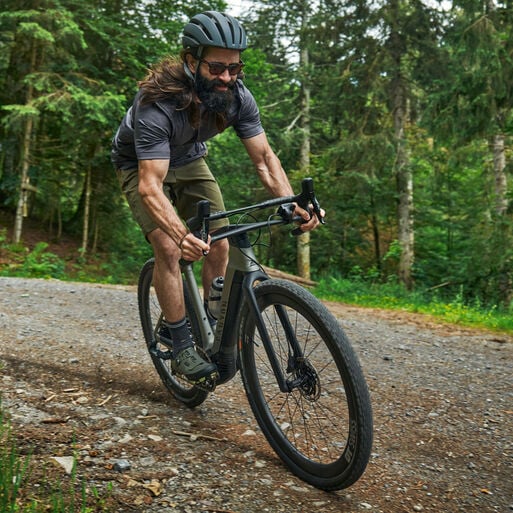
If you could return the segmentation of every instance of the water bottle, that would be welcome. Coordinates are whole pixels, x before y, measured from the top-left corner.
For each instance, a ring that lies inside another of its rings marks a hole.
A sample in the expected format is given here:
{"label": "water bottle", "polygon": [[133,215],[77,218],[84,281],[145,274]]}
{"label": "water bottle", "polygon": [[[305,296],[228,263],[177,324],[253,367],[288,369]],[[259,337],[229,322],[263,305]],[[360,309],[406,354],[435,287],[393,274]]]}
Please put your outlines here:
{"label": "water bottle", "polygon": [[218,319],[220,314],[221,303],[221,299],[224,283],[224,278],[221,276],[214,278],[209,290],[208,301],[208,310],[210,314],[214,319]]}

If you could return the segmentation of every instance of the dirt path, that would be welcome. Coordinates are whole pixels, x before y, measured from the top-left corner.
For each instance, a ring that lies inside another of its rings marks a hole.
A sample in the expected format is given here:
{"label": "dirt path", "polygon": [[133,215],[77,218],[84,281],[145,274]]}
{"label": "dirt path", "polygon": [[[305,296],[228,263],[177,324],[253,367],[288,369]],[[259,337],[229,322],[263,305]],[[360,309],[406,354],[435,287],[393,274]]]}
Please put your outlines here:
{"label": "dirt path", "polygon": [[0,278],[0,375],[4,408],[9,412],[22,449],[32,447],[34,468],[68,480],[63,467],[51,465],[52,458],[78,455],[78,476],[104,494],[112,483],[109,502],[112,511],[160,513],[351,512],[513,512],[513,342],[506,337],[431,323],[425,317],[331,305],[355,346],[371,389],[375,423],[375,440],[372,458],[365,475],[352,488],[332,494],[316,490],[290,475],[270,449],[252,418],[238,377],[212,394],[200,408],[191,411],[167,397],[147,357],[138,324],[135,289],[49,281]]}

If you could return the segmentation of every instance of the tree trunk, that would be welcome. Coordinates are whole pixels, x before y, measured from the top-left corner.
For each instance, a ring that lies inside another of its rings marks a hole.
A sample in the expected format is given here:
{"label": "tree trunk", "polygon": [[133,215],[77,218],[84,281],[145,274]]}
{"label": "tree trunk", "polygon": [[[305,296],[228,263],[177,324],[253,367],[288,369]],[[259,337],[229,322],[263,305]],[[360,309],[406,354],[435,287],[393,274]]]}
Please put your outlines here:
{"label": "tree trunk", "polygon": [[414,261],[414,236],[413,213],[413,182],[412,175],[409,165],[409,160],[404,133],[404,124],[406,111],[401,108],[398,104],[401,100],[402,93],[399,89],[395,98],[397,102],[394,114],[394,132],[396,143],[396,158],[395,169],[398,199],[398,240],[401,250],[399,265],[399,278],[409,291],[413,288],[412,268]]}
{"label": "tree trunk", "polygon": [[[303,73],[301,107],[301,114],[302,142],[300,152],[300,159],[299,168],[303,177],[309,172],[310,162],[310,100],[311,96],[309,76],[309,52],[305,38],[302,38],[302,47],[300,50],[300,63]],[[307,232],[299,236],[297,242],[297,263],[298,275],[303,278],[309,280],[311,275],[310,248],[310,233]],[[303,33],[307,26],[307,13],[304,9],[302,29]]]}
{"label": "tree trunk", "polygon": [[[21,149],[21,166],[20,181],[19,196],[17,205],[13,235],[13,241],[15,244],[20,243],[22,231],[23,219],[27,214],[27,207],[29,188],[29,175],[28,175],[30,164],[31,143],[33,127],[33,117],[29,114],[25,122],[23,138]],[[33,42],[31,53],[30,73],[34,70],[36,57],[36,47]],[[26,105],[30,104],[33,98],[33,86],[29,82],[26,98]]]}
{"label": "tree trunk", "polygon": [[89,225],[90,204],[91,190],[91,166],[89,163],[86,171],[85,192],[84,215],[83,219],[82,240],[82,244],[80,250],[82,256],[85,256],[87,252],[88,241]]}
{"label": "tree trunk", "polygon": [[88,250],[88,245],[91,222],[91,207],[92,185],[92,172],[93,174],[92,163],[94,158],[98,150],[98,144],[89,145],[89,150],[87,153],[87,166],[84,187],[83,202],[84,200],[83,210],[82,233],[82,245],[80,249],[82,256],[85,256]]}
{"label": "tree trunk", "polygon": [[371,222],[373,237],[376,268],[379,274],[381,275],[382,269],[382,260],[380,246],[380,233],[379,226],[378,217],[376,213],[376,205],[374,199],[374,195],[371,191],[370,201],[371,209]]}
{"label": "tree trunk", "polygon": [[[394,67],[394,76],[392,80],[391,88],[393,111],[394,138],[396,150],[396,159],[394,167],[397,187],[398,207],[397,213],[398,233],[398,241],[401,251],[398,273],[399,279],[410,291],[413,287],[412,271],[414,260],[414,235],[413,212],[413,182],[409,159],[405,129],[409,115],[408,110],[407,84],[402,72],[402,57],[405,51],[404,44],[398,29],[393,28],[390,38],[390,49]],[[392,0],[391,5],[395,24],[399,14],[399,4]]]}
{"label": "tree trunk", "polygon": [[[507,184],[506,168],[505,137],[502,135],[496,135],[490,139],[490,147],[493,153],[494,190],[495,196],[495,208],[496,220],[495,224],[496,238],[498,242],[499,253],[502,255],[506,254],[510,239],[510,229],[506,214],[508,209]],[[501,304],[507,308],[511,305],[513,297],[513,285],[511,275],[511,265],[508,259],[504,260],[498,269],[498,291]]]}
{"label": "tree trunk", "polygon": [[493,152],[494,175],[495,181],[495,212],[497,216],[501,217],[506,213],[508,205],[507,192],[507,177],[505,172],[506,166],[505,143],[505,137],[502,135],[496,135],[490,140],[490,145]]}

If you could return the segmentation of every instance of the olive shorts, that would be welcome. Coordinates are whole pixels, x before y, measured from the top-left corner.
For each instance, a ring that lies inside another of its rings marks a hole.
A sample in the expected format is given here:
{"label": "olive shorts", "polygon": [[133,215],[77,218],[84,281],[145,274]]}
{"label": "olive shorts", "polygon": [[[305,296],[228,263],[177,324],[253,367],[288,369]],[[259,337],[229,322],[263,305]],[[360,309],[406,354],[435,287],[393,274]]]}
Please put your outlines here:
{"label": "olive shorts", "polygon": [[[185,165],[170,169],[167,174],[163,183],[163,192],[174,206],[179,216],[185,221],[197,214],[196,205],[201,200],[209,200],[212,213],[225,210],[222,194],[218,184],[207,165],[203,157]],[[141,228],[145,236],[158,227],[156,223],[145,208],[138,190],[138,170],[118,170],[117,175],[122,191],[126,197],[134,218]],[[210,222],[210,230],[213,231],[228,224],[227,218]]]}

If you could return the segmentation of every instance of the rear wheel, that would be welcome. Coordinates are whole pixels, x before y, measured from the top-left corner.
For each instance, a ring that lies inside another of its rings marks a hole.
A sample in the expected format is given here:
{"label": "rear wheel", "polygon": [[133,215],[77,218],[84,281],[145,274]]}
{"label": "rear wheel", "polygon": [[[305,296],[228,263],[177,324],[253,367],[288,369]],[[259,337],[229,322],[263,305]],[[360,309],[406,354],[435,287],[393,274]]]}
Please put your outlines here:
{"label": "rear wheel", "polygon": [[369,460],[372,443],[372,416],[370,399],[366,383],[355,353],[336,319],[313,295],[295,284],[279,280],[268,280],[259,284],[254,291],[278,366],[286,380],[288,390],[284,392],[280,390],[269,356],[259,332],[254,314],[246,307],[242,314],[241,372],[248,399],[254,414],[264,434],[275,451],[290,469],[303,480],[321,489],[334,490],[348,487],[362,475]]}
{"label": "rear wheel", "polygon": [[[153,363],[164,385],[173,396],[187,406],[192,408],[204,402],[208,395],[207,391],[198,388],[174,373],[171,368],[171,353],[168,347],[160,343],[157,336],[163,317],[162,313],[153,284],[154,258],[146,262],[140,273],[138,287],[138,296],[139,312],[145,341]],[[184,294],[187,320],[190,326],[193,338],[197,346],[201,347],[201,341],[199,334],[198,323],[189,299],[185,281],[184,283]]]}

